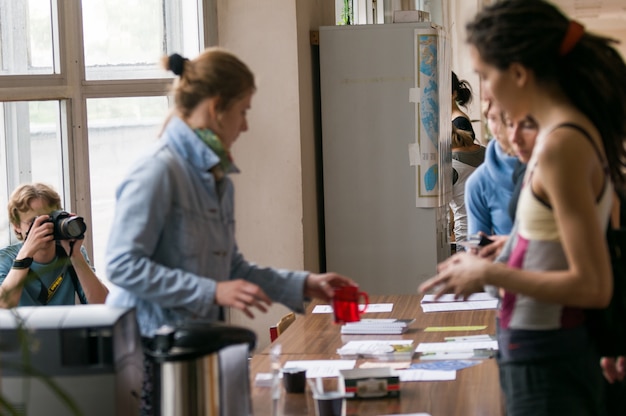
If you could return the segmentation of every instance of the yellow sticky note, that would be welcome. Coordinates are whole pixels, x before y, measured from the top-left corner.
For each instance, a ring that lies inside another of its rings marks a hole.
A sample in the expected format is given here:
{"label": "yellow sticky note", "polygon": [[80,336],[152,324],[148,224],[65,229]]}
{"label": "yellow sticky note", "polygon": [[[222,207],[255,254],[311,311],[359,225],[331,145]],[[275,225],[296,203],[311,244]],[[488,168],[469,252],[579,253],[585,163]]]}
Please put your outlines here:
{"label": "yellow sticky note", "polygon": [[480,325],[478,326],[452,326],[432,327],[428,327],[424,329],[424,332],[434,332],[455,331],[468,331],[483,330],[487,328],[486,324],[481,326]]}

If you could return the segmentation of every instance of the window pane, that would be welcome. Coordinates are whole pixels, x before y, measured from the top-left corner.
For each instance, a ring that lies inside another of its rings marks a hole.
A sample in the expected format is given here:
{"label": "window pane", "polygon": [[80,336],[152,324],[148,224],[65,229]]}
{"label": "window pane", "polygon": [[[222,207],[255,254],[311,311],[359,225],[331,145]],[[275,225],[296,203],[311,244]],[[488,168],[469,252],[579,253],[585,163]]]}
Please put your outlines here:
{"label": "window pane", "polygon": [[40,101],[29,103],[31,148],[30,150],[31,158],[31,182],[43,182],[53,186],[56,191],[61,195],[63,201],[63,144],[60,122],[61,118],[60,105],[59,101]]}
{"label": "window pane", "polygon": [[177,52],[196,56],[199,51],[198,9],[197,1],[185,0],[109,0],[105,1],[82,1],[85,52],[86,78],[90,80],[151,78],[162,78],[170,75],[161,69],[160,58],[167,53]]}
{"label": "window pane", "polygon": [[[53,187],[64,201],[63,184],[63,136],[61,126],[60,101],[34,101],[32,102],[6,102],[2,104],[2,141],[4,145],[0,154],[2,162],[6,162],[7,169],[0,174],[2,181],[0,188],[0,209],[5,210],[8,196],[20,184],[34,182],[43,182]],[[12,235],[7,221],[1,228],[0,242],[8,244],[8,240]]]}
{"label": "window pane", "polygon": [[[51,16],[51,0],[0,0],[0,57],[1,69],[0,74],[5,75],[30,74],[52,74],[54,65],[53,58],[53,42]],[[25,24],[15,24],[15,22],[22,22]]]}
{"label": "window pane", "polygon": [[155,141],[165,119],[168,109],[167,97],[141,97],[134,98],[88,99],[87,104],[92,212],[94,250],[93,257],[100,278],[105,278],[104,258],[109,229],[113,218],[115,205],[115,190],[126,174],[132,163]]}

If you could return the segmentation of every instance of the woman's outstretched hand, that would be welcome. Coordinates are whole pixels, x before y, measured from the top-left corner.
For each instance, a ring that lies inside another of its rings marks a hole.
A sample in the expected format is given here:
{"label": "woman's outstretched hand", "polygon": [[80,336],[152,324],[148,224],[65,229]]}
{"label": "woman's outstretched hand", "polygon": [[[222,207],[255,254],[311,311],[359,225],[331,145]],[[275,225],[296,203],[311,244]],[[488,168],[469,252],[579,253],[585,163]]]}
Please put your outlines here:
{"label": "woman's outstretched hand", "polygon": [[472,254],[462,252],[456,254],[438,265],[438,274],[420,285],[418,289],[421,294],[433,291],[436,299],[445,294],[454,294],[457,299],[465,299],[470,295],[484,290],[487,269],[492,263],[490,260],[484,259]]}

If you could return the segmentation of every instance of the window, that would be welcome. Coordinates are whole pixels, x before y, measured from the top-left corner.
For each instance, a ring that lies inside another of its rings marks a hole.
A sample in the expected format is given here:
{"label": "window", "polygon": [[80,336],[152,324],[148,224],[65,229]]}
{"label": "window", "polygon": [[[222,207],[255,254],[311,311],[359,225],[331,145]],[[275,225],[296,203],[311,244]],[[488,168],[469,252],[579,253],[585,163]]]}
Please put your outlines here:
{"label": "window", "polygon": [[12,190],[21,183],[44,182],[53,186],[61,195],[65,210],[84,216],[89,228],[84,242],[99,277],[106,278],[103,257],[114,207],[114,191],[130,165],[157,137],[168,110],[167,97],[173,76],[160,68],[161,56],[176,52],[191,57],[196,56],[204,47],[215,43],[215,29],[208,24],[215,19],[215,0],[110,0],[92,1],[70,0],[0,0],[0,208],[5,214],[0,216],[0,247],[16,242],[8,220],[5,207]]}

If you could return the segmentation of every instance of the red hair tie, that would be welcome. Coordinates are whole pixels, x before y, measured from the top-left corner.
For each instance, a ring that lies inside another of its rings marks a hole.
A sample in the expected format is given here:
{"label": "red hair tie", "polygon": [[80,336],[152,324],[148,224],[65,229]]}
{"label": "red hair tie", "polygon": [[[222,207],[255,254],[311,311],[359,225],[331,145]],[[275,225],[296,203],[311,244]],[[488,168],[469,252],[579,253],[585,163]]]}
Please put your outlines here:
{"label": "red hair tie", "polygon": [[582,37],[584,33],[584,26],[577,21],[571,20],[569,24],[565,35],[560,46],[559,52],[559,56],[565,56],[572,50]]}

